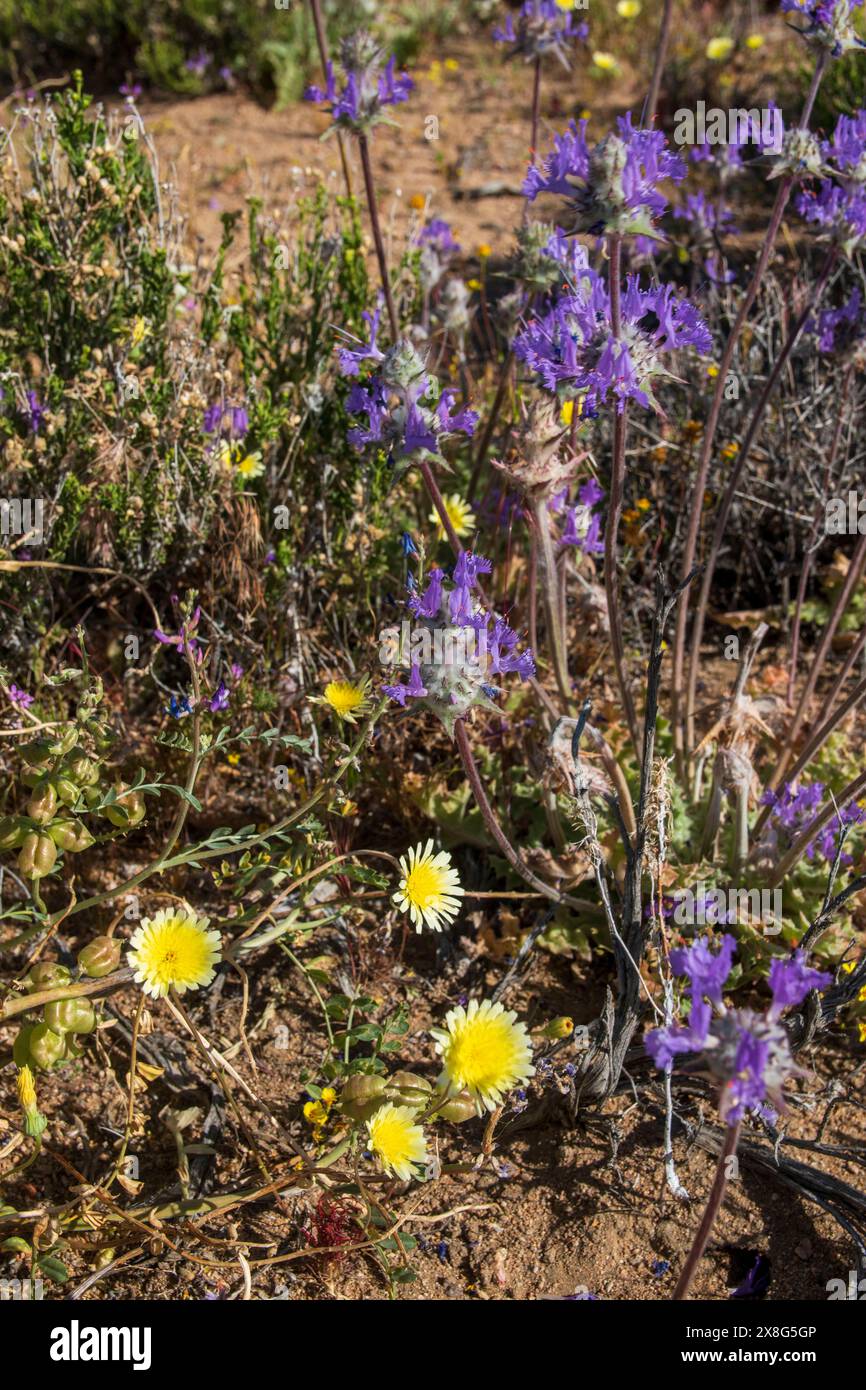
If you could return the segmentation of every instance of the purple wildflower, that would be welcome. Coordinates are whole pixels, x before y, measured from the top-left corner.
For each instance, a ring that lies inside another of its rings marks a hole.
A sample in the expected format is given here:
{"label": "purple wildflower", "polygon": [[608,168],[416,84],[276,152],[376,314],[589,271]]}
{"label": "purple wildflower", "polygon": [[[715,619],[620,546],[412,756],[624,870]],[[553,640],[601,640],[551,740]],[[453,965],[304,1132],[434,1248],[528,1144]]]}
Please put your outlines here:
{"label": "purple wildflower", "polygon": [[34,703],[35,697],[24,691],[15,684],[11,684],[8,690],[8,696],[12,704],[17,708],[21,710],[26,710]]}
{"label": "purple wildflower", "polygon": [[305,100],[330,106],[333,123],[332,128],[345,128],[359,133],[388,118],[383,114],[386,108],[406,101],[415,86],[407,74],[395,72],[396,59],[392,56],[383,70],[384,52],[370,35],[362,31],[342,41],[340,62],[345,74],[345,83],[339,91],[333,65],[330,61],[326,67],[326,87],[310,86],[305,93]]}
{"label": "purple wildflower", "polygon": [[804,36],[829,51],[830,56],[837,58],[853,49],[866,46],[856,32],[853,22],[854,11],[862,6],[864,0],[781,0],[781,13],[798,15],[807,21],[805,26],[796,30]]}
{"label": "purple wildflower", "polygon": [[583,413],[593,414],[612,395],[620,412],[629,398],[646,408],[659,409],[653,393],[653,381],[658,375],[668,374],[662,364],[662,354],[690,346],[705,354],[711,350],[713,340],[701,316],[689,301],[676,295],[671,285],[641,289],[637,276],[628,276],[621,300],[621,337],[614,337],[608,289],[599,279],[581,281],[580,293],[563,298],[556,306],[530,324],[514,339],[514,353],[536,373],[542,385],[566,399],[583,398]]}
{"label": "purple wildflower", "polygon": [[34,434],[39,433],[45,414],[45,408],[40,402],[35,391],[29,390],[26,394],[27,406],[24,412],[30,429]]}
{"label": "purple wildflower", "polygon": [[509,12],[503,26],[493,30],[493,37],[496,42],[513,46],[508,57],[521,56],[527,61],[534,61],[552,52],[568,70],[568,49],[577,42],[587,40],[589,28],[586,22],[578,22],[575,14],[560,7],[555,0],[525,0],[516,16]]}
{"label": "purple wildflower", "polygon": [[230,698],[228,688],[221,680],[213,696],[209,702],[209,709],[214,713],[222,711],[229,707]]}
{"label": "purple wildflower", "polygon": [[806,964],[804,951],[798,950],[786,958],[775,957],[770,964],[769,985],[773,998],[769,1013],[770,1018],[776,1018],[787,1006],[798,1007],[812,989],[826,989],[832,982],[832,975],[813,969]]}
{"label": "purple wildflower", "polygon": [[185,61],[184,66],[186,70],[199,77],[203,76],[212,61],[211,55],[202,47],[198,51]]}
{"label": "purple wildflower", "polygon": [[201,609],[197,607],[188,622],[183,625],[180,632],[175,635],[170,635],[158,629],[152,633],[161,644],[177,647],[178,654],[183,655],[188,651],[196,660],[201,661],[203,655],[196,638],[196,630],[200,619]]}
{"label": "purple wildflower", "polygon": [[804,189],[796,199],[797,212],[808,222],[824,228],[827,236],[840,246],[845,256],[850,257],[866,235],[866,189],[858,184],[844,185],[822,180],[816,190]]}
{"label": "purple wildflower", "polygon": [[666,137],[660,130],[635,128],[629,113],[618,119],[617,129],[591,150],[586,141],[586,120],[571,124],[564,134],[554,138],[554,150],[547,158],[542,169],[531,168],[523,185],[524,194],[531,202],[541,193],[556,193],[566,197],[574,217],[573,230],[626,235],[652,235],[656,221],[666,210],[668,204],[656,186],[667,178],[679,182],[685,175],[685,165],[681,158],[668,149]]}

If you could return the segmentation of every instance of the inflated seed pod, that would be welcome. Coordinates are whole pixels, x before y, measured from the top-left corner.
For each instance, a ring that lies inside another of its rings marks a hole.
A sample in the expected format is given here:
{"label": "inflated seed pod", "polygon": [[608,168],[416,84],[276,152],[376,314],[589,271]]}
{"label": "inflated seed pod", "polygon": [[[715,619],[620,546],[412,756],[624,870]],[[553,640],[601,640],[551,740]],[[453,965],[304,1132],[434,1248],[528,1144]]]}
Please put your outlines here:
{"label": "inflated seed pod", "polygon": [[7,816],[0,819],[0,850],[7,850],[21,847],[28,832],[28,825],[21,817]]}
{"label": "inflated seed pod", "polygon": [[433,1087],[425,1078],[407,1071],[399,1071],[387,1079],[385,1095],[396,1104],[417,1108],[426,1107],[432,1100]]}
{"label": "inflated seed pod", "polygon": [[44,767],[51,758],[51,741],[46,738],[41,738],[24,745],[20,750],[20,754],[27,765],[32,768]]}
{"label": "inflated seed pod", "polygon": [[104,808],[102,813],[113,825],[123,828],[129,828],[137,825],[144,817],[146,813],[145,799],[141,793],[125,790],[123,784],[116,784],[114,789],[117,794],[117,800],[114,804]]}
{"label": "inflated seed pod", "polygon": [[35,1025],[30,1035],[29,1044],[29,1060],[43,1070],[47,1070],[63,1057],[65,1052],[65,1041],[64,1036],[53,1031],[45,1022]]}
{"label": "inflated seed pod", "polygon": [[80,795],[80,787],[68,776],[60,774],[52,778],[52,783],[56,791],[59,803],[70,807],[76,804]]}
{"label": "inflated seed pod", "polygon": [[63,736],[50,744],[49,752],[55,756],[66,756],[77,745],[78,733],[76,726],[72,725]]}
{"label": "inflated seed pod", "polygon": [[19,1031],[13,1044],[13,1060],[17,1066],[22,1067],[28,1064],[30,1060],[29,1043],[34,1028],[33,1024],[26,1024]]}
{"label": "inflated seed pod", "polygon": [[22,876],[32,880],[38,879],[52,872],[57,859],[57,849],[52,839],[47,835],[31,832],[26,835],[18,855],[18,867]]}
{"label": "inflated seed pod", "polygon": [[88,998],[70,998],[51,1002],[45,1006],[44,1019],[47,1025],[56,1033],[90,1033],[95,1026],[96,1020],[94,1007]]}
{"label": "inflated seed pod", "polygon": [[436,1108],[436,1117],[444,1119],[453,1123],[462,1123],[476,1116],[477,1112],[475,1103],[469,1091],[464,1090],[452,1096],[440,1107]]}
{"label": "inflated seed pod", "polygon": [[121,957],[121,942],[114,938],[103,935],[95,938],[79,952],[77,959],[81,971],[94,978],[101,978],[111,973],[118,967]]}
{"label": "inflated seed pod", "polygon": [[25,978],[25,983],[28,990],[34,992],[57,988],[70,984],[72,979],[70,970],[65,966],[56,962],[47,961],[39,962],[32,966]]}
{"label": "inflated seed pod", "polygon": [[72,756],[64,762],[63,770],[69,778],[81,786],[95,786],[99,780],[99,766],[85,754],[82,750],[78,756]]}
{"label": "inflated seed pod", "polygon": [[69,853],[79,853],[90,847],[94,842],[94,838],[91,832],[81,822],[71,819],[55,820],[51,825],[47,827],[47,832],[57,847]]}
{"label": "inflated seed pod", "polygon": [[53,785],[45,779],[40,779],[33,791],[27,805],[27,814],[38,825],[47,825],[53,818],[57,809],[58,800],[56,791]]}
{"label": "inflated seed pod", "polygon": [[382,1105],[386,1103],[385,1088],[385,1079],[380,1076],[361,1074],[355,1074],[348,1079],[343,1088],[340,1097],[340,1103],[343,1113],[356,1120],[366,1120]]}

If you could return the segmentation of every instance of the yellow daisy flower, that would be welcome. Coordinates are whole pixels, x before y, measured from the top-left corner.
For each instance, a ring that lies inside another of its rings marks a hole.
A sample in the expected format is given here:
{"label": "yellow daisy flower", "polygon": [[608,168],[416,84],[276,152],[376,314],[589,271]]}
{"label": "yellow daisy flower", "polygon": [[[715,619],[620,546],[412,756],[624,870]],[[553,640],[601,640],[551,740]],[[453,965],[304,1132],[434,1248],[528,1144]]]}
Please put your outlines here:
{"label": "yellow daisy flower", "polygon": [[235,462],[235,470],[238,476],[247,479],[254,479],[264,474],[264,466],[260,450],[249,454],[238,457]]}
{"label": "yellow daisy flower", "polygon": [[618,15],[623,18],[630,20],[636,18],[640,13],[642,7],[639,0],[619,0],[616,7]]}
{"label": "yellow daisy flower", "polygon": [[477,254],[480,260],[487,260],[492,254],[492,247],[486,243],[480,243],[477,248]]}
{"label": "yellow daisy flower", "polygon": [[189,908],[179,909],[162,909],[152,918],[144,918],[131,938],[127,961],[134,971],[134,979],[141,984],[145,993],[155,998],[165,997],[173,988],[178,994],[211,984],[220,955],[220,936],[217,930],[208,930],[209,919],[198,915]]}
{"label": "yellow daisy flower", "polygon": [[410,850],[399,862],[402,875],[398,889],[391,899],[403,913],[408,912],[418,933],[426,926],[438,932],[444,923],[450,923],[458,914],[464,890],[460,884],[457,872],[451,865],[451,855],[444,850],[434,855],[432,838],[424,847],[420,844]]}
{"label": "yellow daisy flower", "polygon": [[331,681],[325,687],[322,697],[314,702],[327,704],[338,718],[354,724],[356,716],[364,714],[370,705],[367,696],[368,681],[365,679],[359,682],[347,681]]}
{"label": "yellow daisy flower", "polygon": [[367,1122],[368,1138],[368,1147],[385,1173],[395,1175],[404,1181],[416,1176],[415,1166],[427,1164],[427,1148],[423,1129],[415,1121],[417,1113],[407,1106],[397,1106],[390,1102],[379,1108]]}
{"label": "yellow daisy flower", "polygon": [[754,33],[747,36],[745,40],[746,47],[752,50],[760,49],[764,44],[765,40],[762,34]]}
{"label": "yellow daisy flower", "polygon": [[732,38],[724,36],[720,36],[710,40],[707,45],[706,50],[706,57],[712,61],[723,61],[728,58],[734,47],[734,42]]}
{"label": "yellow daisy flower", "polygon": [[29,1065],[24,1065],[18,1071],[16,1081],[17,1094],[20,1106],[25,1113],[34,1109],[37,1104],[37,1096],[32,1073]]}
{"label": "yellow daisy flower", "polygon": [[426,207],[426,199],[425,195],[419,194],[413,194],[409,201],[411,206],[414,210],[421,211]]}
{"label": "yellow daisy flower", "polygon": [[139,346],[149,332],[149,326],[145,318],[138,316],[132,323],[130,339],[130,344],[132,348]]}
{"label": "yellow daisy flower", "polygon": [[562,425],[570,426],[573,420],[574,412],[574,406],[575,402],[571,399],[562,403],[560,418]]}
{"label": "yellow daisy flower", "polygon": [[[475,516],[471,505],[462,499],[459,494],[455,493],[443,498],[447,514],[457,536],[461,538],[469,534],[475,528]],[[443,540],[445,534],[445,530],[439,518],[438,512],[434,509],[430,515],[429,520],[436,524],[438,537]]]}
{"label": "yellow daisy flower", "polygon": [[858,1025],[859,1035],[858,1040],[861,1042],[866,1042],[866,1020],[859,1020]]}
{"label": "yellow daisy flower", "polygon": [[446,1015],[444,1028],[430,1030],[444,1064],[439,1083],[447,1082],[451,1091],[469,1090],[475,1101],[477,1114],[496,1109],[508,1092],[535,1074],[531,1060],[530,1041],[524,1023],[516,1021],[516,1013],[505,1010],[501,1003],[472,1000],[468,1007],[458,1006]]}
{"label": "yellow daisy flower", "polygon": [[596,68],[603,72],[614,72],[618,71],[619,65],[614,55],[604,51],[595,51],[592,56],[592,61]]}

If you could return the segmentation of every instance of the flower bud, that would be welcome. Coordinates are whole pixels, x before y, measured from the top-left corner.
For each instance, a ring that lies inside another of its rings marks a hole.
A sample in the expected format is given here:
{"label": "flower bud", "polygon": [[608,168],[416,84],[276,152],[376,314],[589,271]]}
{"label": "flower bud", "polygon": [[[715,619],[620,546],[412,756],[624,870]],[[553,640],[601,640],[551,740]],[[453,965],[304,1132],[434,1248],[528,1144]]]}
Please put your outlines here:
{"label": "flower bud", "polygon": [[82,971],[93,978],[103,978],[119,967],[121,953],[121,943],[114,938],[103,935],[96,937],[78,953],[78,964]]}
{"label": "flower bud", "polygon": [[355,1120],[366,1120],[387,1100],[384,1094],[386,1082],[383,1077],[375,1075],[355,1074],[348,1079],[341,1092],[340,1102],[343,1113]]}
{"label": "flower bud", "polygon": [[433,1088],[425,1078],[407,1071],[399,1071],[387,1079],[385,1097],[397,1104],[419,1109],[428,1105],[432,1099]]}
{"label": "flower bud", "polygon": [[45,1023],[57,1034],[73,1033],[90,1033],[95,1026],[96,1018],[92,1003],[87,998],[71,998],[53,1001],[46,1005],[44,1013]]}
{"label": "flower bud", "polygon": [[33,965],[25,978],[25,984],[29,991],[34,992],[57,988],[70,984],[72,979],[70,969],[56,962],[46,961]]}
{"label": "flower bud", "polygon": [[574,1020],[567,1016],[560,1016],[553,1019],[540,1030],[541,1036],[546,1039],[553,1040],[559,1040],[570,1036],[574,1030]]}
{"label": "flower bud", "polygon": [[57,847],[69,853],[76,853],[84,851],[94,843],[94,837],[86,827],[78,821],[70,819],[57,820],[47,828],[47,832]]}
{"label": "flower bud", "polygon": [[26,823],[19,817],[11,817],[7,816],[0,819],[0,850],[6,850],[18,848],[22,845],[27,833]]}
{"label": "flower bud", "polygon": [[36,1090],[30,1066],[26,1064],[19,1069],[16,1083],[18,1098],[24,1117],[24,1131],[30,1137],[38,1139],[46,1127],[47,1121],[38,1110]]}
{"label": "flower bud", "polygon": [[130,828],[138,824],[144,817],[146,813],[145,801],[143,796],[140,792],[125,791],[123,784],[116,784],[114,790],[117,795],[116,802],[104,808],[102,813],[113,825],[123,828]]}
{"label": "flower bud", "polygon": [[64,1038],[52,1030],[44,1021],[34,1027],[30,1036],[29,1045],[29,1056],[31,1061],[42,1070],[48,1070],[59,1060],[63,1057],[65,1049]]}
{"label": "flower bud", "polygon": [[57,858],[57,850],[51,837],[31,832],[26,836],[18,855],[18,865],[21,875],[25,878],[36,880],[52,872]]}
{"label": "flower bud", "polygon": [[27,806],[27,814],[37,824],[46,825],[53,819],[57,806],[57,794],[53,785],[45,780],[41,780],[34,789],[34,793],[29,800]]}
{"label": "flower bud", "polygon": [[444,1104],[440,1106],[436,1103],[443,1092],[438,1092],[434,1099],[435,1111],[435,1116],[454,1123],[462,1123],[476,1116],[477,1112],[476,1104],[468,1088],[448,1097]]}

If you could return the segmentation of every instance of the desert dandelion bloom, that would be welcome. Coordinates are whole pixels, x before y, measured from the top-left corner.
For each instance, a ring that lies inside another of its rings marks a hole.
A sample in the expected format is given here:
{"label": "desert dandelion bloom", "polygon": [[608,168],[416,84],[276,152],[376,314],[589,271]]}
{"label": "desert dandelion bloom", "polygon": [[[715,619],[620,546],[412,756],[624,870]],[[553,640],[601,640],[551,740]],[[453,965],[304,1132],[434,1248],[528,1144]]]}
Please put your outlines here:
{"label": "desert dandelion bloom", "polygon": [[410,849],[407,855],[399,860],[402,877],[393,899],[402,912],[408,912],[419,933],[425,925],[438,932],[444,923],[450,923],[457,915],[464,890],[460,884],[457,872],[451,865],[451,855],[445,851],[433,854],[433,840],[428,840],[426,846],[419,845]]}
{"label": "desert dandelion bloom", "polygon": [[496,1109],[508,1092],[535,1074],[531,1060],[530,1041],[524,1024],[517,1022],[514,1011],[506,1011],[501,1003],[472,1000],[467,1008],[460,1006],[450,1010],[446,1016],[444,1028],[430,1030],[443,1061],[442,1082],[447,1082],[451,1091],[468,1089],[473,1097],[479,1114]]}
{"label": "desert dandelion bloom", "polygon": [[190,909],[162,909],[152,918],[144,918],[131,938],[127,961],[135,970],[134,979],[143,986],[144,992],[155,998],[165,997],[172,988],[179,993],[211,984],[220,954],[220,936],[216,930],[208,930],[209,919],[198,915]]}
{"label": "desert dandelion bloom", "polygon": [[260,477],[264,472],[264,465],[262,459],[261,451],[256,451],[246,454],[242,454],[235,460],[235,471],[237,476],[246,479],[254,479]]}
{"label": "desert dandelion bloom", "polygon": [[369,706],[367,695],[367,680],[358,682],[350,681],[331,681],[325,687],[322,698],[315,702],[327,704],[339,719],[354,724],[356,716],[366,713]]}
{"label": "desert dandelion bloom", "polygon": [[[473,530],[475,522],[475,516],[471,505],[455,493],[443,498],[447,515],[458,538],[466,537]],[[429,520],[436,524],[439,538],[444,538],[446,532],[435,509],[430,514]]]}
{"label": "desert dandelion bloom", "polygon": [[416,1112],[408,1106],[396,1106],[390,1102],[379,1108],[367,1122],[368,1137],[368,1147],[386,1174],[393,1174],[405,1181],[415,1176],[415,1166],[427,1164],[427,1149],[423,1129],[416,1122]]}

